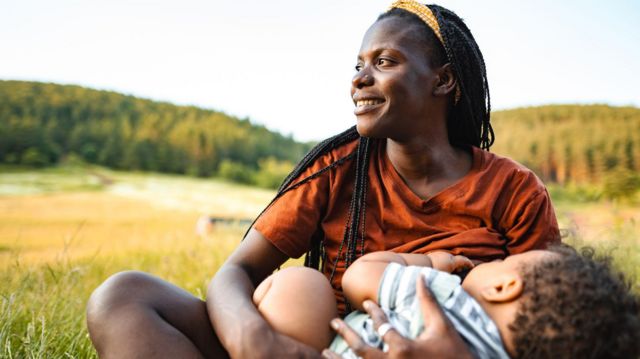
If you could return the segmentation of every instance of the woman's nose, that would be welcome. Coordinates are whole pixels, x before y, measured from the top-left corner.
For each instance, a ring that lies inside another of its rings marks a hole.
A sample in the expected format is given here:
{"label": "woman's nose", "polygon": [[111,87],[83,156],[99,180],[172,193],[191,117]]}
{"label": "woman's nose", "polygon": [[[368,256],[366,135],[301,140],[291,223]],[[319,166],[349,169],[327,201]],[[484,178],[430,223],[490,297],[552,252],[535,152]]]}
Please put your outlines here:
{"label": "woman's nose", "polygon": [[355,74],[352,80],[352,85],[355,89],[356,88],[360,89],[366,86],[371,86],[373,83],[373,77],[364,69]]}

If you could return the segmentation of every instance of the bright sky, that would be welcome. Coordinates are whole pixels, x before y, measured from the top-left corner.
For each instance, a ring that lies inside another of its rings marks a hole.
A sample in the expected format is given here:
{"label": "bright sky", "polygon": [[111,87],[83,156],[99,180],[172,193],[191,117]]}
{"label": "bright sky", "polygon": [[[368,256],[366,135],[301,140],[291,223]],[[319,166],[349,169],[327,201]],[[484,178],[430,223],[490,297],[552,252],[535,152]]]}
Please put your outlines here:
{"label": "bright sky", "polygon": [[[141,97],[219,110],[260,123],[301,140],[318,140],[338,132],[355,123],[349,92],[353,68],[363,34],[379,13],[386,9],[391,0],[323,0],[305,1],[283,0],[201,0],[164,1],[156,0],[0,0],[0,79],[34,80],[79,85],[121,92]],[[552,103],[602,103],[640,106],[640,2],[635,0],[596,1],[592,0],[481,1],[441,0],[441,4],[464,18],[479,44],[487,64],[493,107],[497,109]]]}

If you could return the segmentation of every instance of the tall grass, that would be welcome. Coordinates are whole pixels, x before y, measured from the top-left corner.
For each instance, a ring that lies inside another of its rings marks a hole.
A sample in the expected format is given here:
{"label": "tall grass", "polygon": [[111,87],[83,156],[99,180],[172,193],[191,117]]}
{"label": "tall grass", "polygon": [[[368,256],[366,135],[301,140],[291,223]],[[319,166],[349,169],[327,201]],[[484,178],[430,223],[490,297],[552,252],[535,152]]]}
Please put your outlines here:
{"label": "tall grass", "polygon": [[38,265],[27,265],[17,261],[0,272],[1,293],[0,330],[0,358],[62,358],[67,357],[82,358],[96,356],[86,334],[84,309],[90,293],[111,274],[128,269],[142,270],[159,276],[186,289],[202,299],[209,280],[233,248],[241,231],[226,234],[214,242],[192,241],[189,249],[172,250],[168,248],[152,251],[136,252],[125,252],[105,258],[98,256],[91,258],[70,261],[64,260]]}

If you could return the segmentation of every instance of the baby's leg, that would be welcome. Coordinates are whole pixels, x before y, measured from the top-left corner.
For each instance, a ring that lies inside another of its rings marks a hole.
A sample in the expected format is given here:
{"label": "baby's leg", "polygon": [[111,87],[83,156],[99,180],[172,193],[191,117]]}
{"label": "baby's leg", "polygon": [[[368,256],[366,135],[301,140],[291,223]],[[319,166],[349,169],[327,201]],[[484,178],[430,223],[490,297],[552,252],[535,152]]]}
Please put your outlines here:
{"label": "baby's leg", "polygon": [[302,267],[290,267],[277,272],[265,279],[256,289],[253,296],[253,300],[258,310],[274,330],[315,348],[319,351],[329,346],[334,334],[329,325],[330,320],[338,316],[337,307],[333,291],[326,277],[321,273],[313,269]]}

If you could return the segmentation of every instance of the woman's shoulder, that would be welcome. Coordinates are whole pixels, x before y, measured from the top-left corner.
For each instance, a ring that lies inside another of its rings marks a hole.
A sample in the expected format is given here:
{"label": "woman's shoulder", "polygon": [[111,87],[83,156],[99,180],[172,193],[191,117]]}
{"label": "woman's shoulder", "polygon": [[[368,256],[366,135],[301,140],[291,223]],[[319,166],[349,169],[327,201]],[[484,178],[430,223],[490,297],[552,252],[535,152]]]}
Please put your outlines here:
{"label": "woman's shoulder", "polygon": [[492,177],[503,184],[512,187],[521,187],[523,186],[538,190],[545,190],[544,182],[530,169],[524,165],[508,157],[474,147],[474,153],[481,158],[480,171],[484,177]]}
{"label": "woman's shoulder", "polygon": [[359,137],[355,137],[357,138],[349,139],[344,142],[336,144],[330,148],[329,148],[316,159],[316,164],[324,165],[328,165],[344,158],[354,153],[357,149]]}
{"label": "woman's shoulder", "polygon": [[[348,160],[354,155],[357,150],[359,139],[354,127],[342,133],[324,140],[319,143],[313,148],[309,152],[298,164],[300,170],[297,179],[301,179],[311,175],[331,166]],[[336,168],[341,168],[344,166],[336,166]],[[297,182],[294,179],[293,183]]]}

